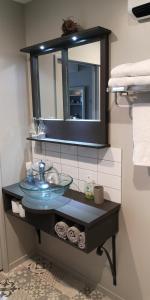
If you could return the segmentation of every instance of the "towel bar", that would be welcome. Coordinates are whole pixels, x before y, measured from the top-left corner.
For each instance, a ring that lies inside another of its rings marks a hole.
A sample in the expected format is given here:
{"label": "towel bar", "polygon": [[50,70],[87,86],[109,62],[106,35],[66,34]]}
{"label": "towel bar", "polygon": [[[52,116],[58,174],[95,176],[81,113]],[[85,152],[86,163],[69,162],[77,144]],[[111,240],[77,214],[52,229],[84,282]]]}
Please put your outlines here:
{"label": "towel bar", "polygon": [[150,94],[150,85],[133,85],[129,86],[121,86],[109,87],[107,88],[107,92],[115,93],[118,92],[126,92],[141,93],[149,92]]}
{"label": "towel bar", "polygon": [[[140,85],[136,86],[114,87],[109,88],[108,86],[107,91],[108,93],[112,93],[115,94],[115,98],[114,100],[116,105],[122,108],[131,108],[133,103],[133,101],[137,100],[137,95],[140,94],[146,93],[150,93],[150,85]],[[122,97],[122,96],[126,97],[127,101],[128,101],[128,105],[124,104],[120,104],[118,100],[118,96]]]}
{"label": "towel bar", "polygon": [[129,103],[128,94],[127,92],[125,93],[126,92],[122,93],[119,92],[119,94],[117,93],[115,93],[115,100],[114,98],[115,103],[118,107],[125,108],[131,108],[132,106],[132,104],[127,104],[129,105],[124,104],[120,104],[118,101],[118,94],[121,98],[121,96],[125,96],[128,100]]}

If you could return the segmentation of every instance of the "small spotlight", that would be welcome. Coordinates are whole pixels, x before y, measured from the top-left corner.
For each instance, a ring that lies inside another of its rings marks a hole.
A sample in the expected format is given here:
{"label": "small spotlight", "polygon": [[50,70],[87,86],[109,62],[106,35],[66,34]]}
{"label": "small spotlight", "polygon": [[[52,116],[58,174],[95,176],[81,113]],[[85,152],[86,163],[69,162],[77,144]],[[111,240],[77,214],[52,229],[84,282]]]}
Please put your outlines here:
{"label": "small spotlight", "polygon": [[81,39],[83,40],[78,40],[77,43],[82,43],[86,42],[86,39]]}
{"label": "small spotlight", "polygon": [[72,39],[73,41],[77,41],[77,36],[73,36]]}
{"label": "small spotlight", "polygon": [[54,50],[54,48],[48,48],[43,51],[46,52]]}
{"label": "small spotlight", "polygon": [[44,44],[43,46],[42,44],[40,47],[41,50],[44,50],[45,48]]}

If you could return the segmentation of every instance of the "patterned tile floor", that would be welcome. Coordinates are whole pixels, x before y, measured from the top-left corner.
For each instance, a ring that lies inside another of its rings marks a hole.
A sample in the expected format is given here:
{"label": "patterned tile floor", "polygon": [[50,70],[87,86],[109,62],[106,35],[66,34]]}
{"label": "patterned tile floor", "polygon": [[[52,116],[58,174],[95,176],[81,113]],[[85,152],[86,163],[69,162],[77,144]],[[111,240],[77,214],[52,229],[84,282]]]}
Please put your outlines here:
{"label": "patterned tile floor", "polygon": [[103,294],[98,287],[91,289],[86,286],[84,282],[82,282],[54,265],[43,258],[38,257],[29,260],[24,263],[11,271],[7,276],[0,272],[0,300],[64,300],[112,300]]}

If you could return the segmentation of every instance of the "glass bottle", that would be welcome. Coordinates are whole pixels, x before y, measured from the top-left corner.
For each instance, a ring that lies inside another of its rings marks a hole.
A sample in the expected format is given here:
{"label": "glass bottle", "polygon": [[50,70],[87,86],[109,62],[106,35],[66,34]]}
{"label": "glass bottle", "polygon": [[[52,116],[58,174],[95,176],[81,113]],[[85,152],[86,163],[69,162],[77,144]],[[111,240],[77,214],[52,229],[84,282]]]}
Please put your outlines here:
{"label": "glass bottle", "polygon": [[87,199],[92,200],[94,199],[94,188],[95,182],[90,180],[89,176],[88,179],[86,183],[85,184],[84,190],[85,196]]}
{"label": "glass bottle", "polygon": [[46,136],[46,127],[43,120],[41,119],[39,120],[38,131],[38,137],[41,138],[45,138]]}

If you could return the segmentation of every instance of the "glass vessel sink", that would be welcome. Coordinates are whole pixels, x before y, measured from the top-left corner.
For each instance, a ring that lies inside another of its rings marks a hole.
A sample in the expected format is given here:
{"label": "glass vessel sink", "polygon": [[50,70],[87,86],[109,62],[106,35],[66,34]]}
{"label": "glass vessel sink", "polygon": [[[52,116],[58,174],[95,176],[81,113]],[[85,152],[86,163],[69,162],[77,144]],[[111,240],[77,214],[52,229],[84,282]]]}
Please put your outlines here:
{"label": "glass vessel sink", "polygon": [[[55,168],[51,167],[51,168],[47,170],[44,165],[46,164],[43,161],[39,162],[39,166],[43,167],[42,172],[40,168],[40,171],[36,170],[36,174],[34,173],[31,177],[27,177],[22,181],[19,183],[20,187],[24,194],[24,196],[22,200],[22,203],[25,207],[36,210],[46,210],[50,209],[55,208],[59,205],[60,205],[60,199],[58,202],[57,198],[63,195],[64,193],[69,187],[73,181],[72,177],[68,175],[61,173],[59,174]],[[35,169],[33,166],[32,170],[35,171]]]}

